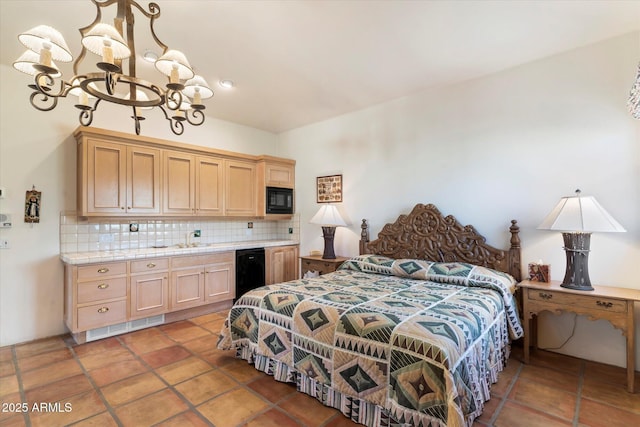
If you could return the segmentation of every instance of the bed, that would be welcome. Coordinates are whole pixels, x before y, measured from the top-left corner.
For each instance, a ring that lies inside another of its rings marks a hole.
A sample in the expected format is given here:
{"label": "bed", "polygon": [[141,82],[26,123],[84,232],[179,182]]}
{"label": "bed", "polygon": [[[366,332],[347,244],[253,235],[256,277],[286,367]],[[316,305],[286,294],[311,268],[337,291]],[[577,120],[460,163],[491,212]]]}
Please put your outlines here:
{"label": "bed", "polygon": [[508,360],[511,340],[520,338],[523,333],[514,296],[515,286],[520,277],[520,242],[516,220],[510,221],[510,248],[503,250],[490,246],[472,225],[463,226],[451,215],[444,217],[434,205],[417,204],[410,213],[383,227],[376,240],[370,241],[368,223],[363,219],[359,256],[348,259],[335,273],[258,288],[241,296],[230,310],[218,342],[220,349],[236,349],[237,355],[278,380],[296,383],[298,391],[311,395],[325,405],[336,408],[353,421],[372,427],[408,425],[417,426],[471,426],[490,396],[490,388]]}

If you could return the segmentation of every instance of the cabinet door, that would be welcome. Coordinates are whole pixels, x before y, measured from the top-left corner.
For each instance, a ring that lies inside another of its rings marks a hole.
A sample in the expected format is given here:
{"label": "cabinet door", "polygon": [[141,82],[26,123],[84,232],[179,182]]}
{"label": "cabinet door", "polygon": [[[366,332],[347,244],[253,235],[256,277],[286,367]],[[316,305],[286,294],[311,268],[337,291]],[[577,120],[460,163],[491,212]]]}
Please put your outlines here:
{"label": "cabinet door", "polygon": [[202,216],[220,216],[224,214],[224,200],[223,196],[224,192],[224,168],[222,159],[210,157],[196,157],[196,214]]}
{"label": "cabinet door", "polygon": [[79,195],[80,198],[86,197],[86,206],[82,206],[81,210],[86,214],[124,214],[126,201],[126,146],[99,140],[89,139],[87,145],[86,169],[87,173],[86,194]]}
{"label": "cabinet door", "polygon": [[130,281],[130,288],[131,292],[130,299],[130,319],[142,318],[160,314],[167,312],[169,307],[168,282],[167,272],[154,273],[131,276]]}
{"label": "cabinet door", "polygon": [[294,183],[295,179],[294,172],[294,166],[274,163],[266,163],[265,168],[265,182],[266,186],[289,188],[294,188]]}
{"label": "cabinet door", "polygon": [[164,156],[163,174],[164,178],[163,207],[163,214],[172,215],[193,215],[195,207],[195,161],[193,156],[179,152],[165,151]]}
{"label": "cabinet door", "polygon": [[256,196],[256,167],[255,163],[227,160],[225,168],[226,173],[225,210],[227,216],[255,216],[257,203]]}
{"label": "cabinet door", "polygon": [[205,297],[207,302],[213,302],[231,300],[235,297],[235,270],[233,262],[222,262],[207,265],[205,268]]}
{"label": "cabinet door", "polygon": [[176,310],[201,305],[204,301],[204,266],[172,271],[171,276],[171,309]]}
{"label": "cabinet door", "polygon": [[127,200],[126,209],[127,213],[136,214],[160,214],[160,150],[152,149],[141,147],[131,146],[127,148]]}
{"label": "cabinet door", "polygon": [[298,246],[284,246],[282,247],[265,248],[266,262],[265,269],[266,271],[266,284],[269,285],[298,279]]}

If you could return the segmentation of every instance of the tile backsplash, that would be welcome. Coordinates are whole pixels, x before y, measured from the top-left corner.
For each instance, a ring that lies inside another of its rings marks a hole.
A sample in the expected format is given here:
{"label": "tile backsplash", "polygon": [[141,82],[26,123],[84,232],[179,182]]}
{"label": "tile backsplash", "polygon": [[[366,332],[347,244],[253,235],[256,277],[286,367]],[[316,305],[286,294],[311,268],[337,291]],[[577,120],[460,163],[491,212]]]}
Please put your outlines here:
{"label": "tile backsplash", "polygon": [[[75,212],[63,212],[60,216],[60,253],[68,253],[136,249],[158,246],[170,246],[186,243],[188,234],[198,230],[202,231],[200,237],[189,236],[190,242],[203,244],[265,240],[290,240],[299,241],[300,231],[300,219],[298,214],[290,220],[273,221],[250,219],[195,219],[191,220],[179,219],[146,219],[142,218],[132,219],[114,219],[78,217]],[[137,224],[137,232],[131,231],[131,224]],[[252,228],[248,227],[252,222]]]}

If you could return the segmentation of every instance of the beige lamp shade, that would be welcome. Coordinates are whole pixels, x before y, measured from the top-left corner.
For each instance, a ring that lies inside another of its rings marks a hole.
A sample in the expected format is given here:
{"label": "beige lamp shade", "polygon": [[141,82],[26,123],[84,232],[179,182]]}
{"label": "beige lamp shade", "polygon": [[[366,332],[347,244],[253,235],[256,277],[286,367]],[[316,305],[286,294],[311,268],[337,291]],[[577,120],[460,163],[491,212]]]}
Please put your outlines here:
{"label": "beige lamp shade", "polygon": [[49,26],[43,25],[39,25],[23,33],[18,36],[19,41],[26,47],[36,53],[41,54],[43,50],[50,52],[51,59],[62,62],[70,62],[73,58],[67,45],[61,33]]}
{"label": "beige lamp shade", "polygon": [[187,96],[193,100],[195,104],[200,104],[201,100],[209,98],[213,96],[214,94],[203,77],[196,74],[194,77],[190,79],[185,83],[185,87],[182,92],[183,94]]}
{"label": "beige lamp shade", "polygon": [[309,223],[325,226],[335,227],[340,226],[346,226],[348,225],[345,221],[341,216],[336,206],[329,204],[324,204],[319,210],[312,218]]}
{"label": "beige lamp shade", "polygon": [[[39,55],[31,50],[26,50],[13,64],[14,68],[19,71],[29,75],[34,76],[41,72],[33,66],[39,63]],[[51,62],[51,67],[59,71],[54,74],[50,74],[50,76],[56,78],[61,76],[61,73],[55,63]]]}
{"label": "beige lamp shade", "polygon": [[563,197],[538,227],[538,229],[553,230],[564,232],[582,232],[586,233],[597,232],[625,232],[626,230],[591,196],[580,196],[580,190],[576,190],[576,196]]}
{"label": "beige lamp shade", "polygon": [[86,35],[82,38],[82,43],[87,49],[95,54],[105,56],[105,48],[110,48],[113,57],[104,58],[105,62],[112,62],[113,59],[125,59],[131,57],[131,52],[126,42],[117,30],[111,25],[104,23],[98,23],[92,27]]}
{"label": "beige lamp shade", "polygon": [[156,68],[163,74],[172,78],[172,83],[174,79],[173,77],[177,77],[178,79],[185,80],[191,79],[195,75],[185,55],[179,51],[170,49],[165,52],[155,63]]}

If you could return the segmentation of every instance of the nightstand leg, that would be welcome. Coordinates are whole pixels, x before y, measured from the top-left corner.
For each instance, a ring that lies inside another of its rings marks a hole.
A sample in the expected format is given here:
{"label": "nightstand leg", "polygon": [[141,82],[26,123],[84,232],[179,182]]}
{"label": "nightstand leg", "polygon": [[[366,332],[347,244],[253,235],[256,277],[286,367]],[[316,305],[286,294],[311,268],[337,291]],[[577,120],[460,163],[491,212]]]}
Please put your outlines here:
{"label": "nightstand leg", "polygon": [[530,324],[531,326],[532,319],[527,316],[525,311],[524,328],[524,360],[525,364],[529,364],[530,354],[530,333],[531,329]]}

